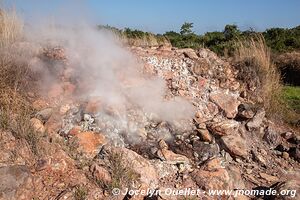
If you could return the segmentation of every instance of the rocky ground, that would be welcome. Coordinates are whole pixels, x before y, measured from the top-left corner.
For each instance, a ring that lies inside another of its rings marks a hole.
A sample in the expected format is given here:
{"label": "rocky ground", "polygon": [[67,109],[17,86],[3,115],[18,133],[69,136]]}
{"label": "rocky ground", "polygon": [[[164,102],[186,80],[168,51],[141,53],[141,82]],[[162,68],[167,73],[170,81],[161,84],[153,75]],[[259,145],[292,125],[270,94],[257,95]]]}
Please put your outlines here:
{"label": "rocky ground", "polygon": [[[170,122],[158,120],[153,114],[145,112],[136,106],[129,103],[123,109],[104,104],[98,97],[86,99],[73,97],[84,87],[72,75],[72,70],[62,48],[46,49],[43,54],[43,59],[48,59],[50,68],[52,62],[61,62],[61,68],[54,71],[61,81],[52,85],[46,95],[41,95],[35,90],[28,93],[36,112],[31,121],[40,138],[35,153],[25,141],[15,138],[11,132],[2,131],[0,135],[0,199],[150,199],[143,195],[134,196],[126,195],[112,196],[112,188],[152,189],[161,190],[165,188],[183,189],[192,188],[207,191],[211,189],[233,189],[274,188],[279,191],[285,189],[300,190],[300,142],[299,133],[266,118],[264,109],[254,104],[243,84],[237,79],[238,71],[229,63],[207,49],[196,51],[189,49],[178,50],[162,46],[158,48],[149,48],[131,47],[130,51],[136,56],[143,67],[141,71],[149,77],[160,76],[166,81],[168,89],[165,99],[181,96],[192,103],[196,110],[195,117],[188,120]],[[151,198],[159,199],[235,199],[229,196],[213,197],[201,192],[201,195],[192,197],[159,195]],[[268,197],[238,196],[237,199],[264,198]],[[275,198],[289,199],[288,195]]]}

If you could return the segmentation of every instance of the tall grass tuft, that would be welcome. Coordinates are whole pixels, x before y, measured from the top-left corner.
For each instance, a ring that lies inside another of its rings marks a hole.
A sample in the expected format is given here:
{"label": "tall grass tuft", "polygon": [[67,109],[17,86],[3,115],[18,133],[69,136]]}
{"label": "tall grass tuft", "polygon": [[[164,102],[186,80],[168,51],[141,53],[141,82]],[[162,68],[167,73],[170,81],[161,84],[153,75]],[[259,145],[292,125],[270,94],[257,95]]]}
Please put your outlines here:
{"label": "tall grass tuft", "polygon": [[5,47],[9,45],[10,45],[21,38],[23,33],[23,23],[20,17],[19,17],[14,9],[8,10],[6,10],[0,9],[0,47]]}
{"label": "tall grass tuft", "polygon": [[29,81],[30,70],[28,64],[18,61],[18,42],[21,42],[23,34],[23,24],[21,19],[17,15],[15,10],[7,10],[0,9],[0,130],[10,131],[16,139],[25,139],[31,148],[34,154],[38,154],[38,149],[37,147],[39,138],[30,121],[33,110],[29,102],[26,97],[26,86]]}
{"label": "tall grass tuft", "polygon": [[258,35],[248,40],[240,41],[236,41],[236,50],[234,54],[234,59],[237,67],[239,71],[238,78],[246,85],[251,94],[258,103],[262,104],[266,111],[268,116],[273,118],[282,119],[285,121],[290,121],[295,117],[295,113],[288,108],[282,97],[282,91],[283,87],[281,83],[281,77],[279,71],[272,61],[271,58],[271,54],[270,50],[267,46],[265,41],[262,35]]}

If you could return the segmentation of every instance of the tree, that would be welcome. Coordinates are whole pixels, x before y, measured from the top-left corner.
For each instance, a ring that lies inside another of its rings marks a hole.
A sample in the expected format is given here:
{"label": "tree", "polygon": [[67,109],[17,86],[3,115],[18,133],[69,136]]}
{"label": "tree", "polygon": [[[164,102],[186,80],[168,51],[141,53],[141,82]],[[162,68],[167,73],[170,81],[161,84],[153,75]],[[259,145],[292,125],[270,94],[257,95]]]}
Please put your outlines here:
{"label": "tree", "polygon": [[193,33],[192,29],[193,27],[193,23],[190,23],[186,22],[181,26],[180,33],[182,35],[187,35]]}
{"label": "tree", "polygon": [[238,25],[226,25],[223,32],[226,39],[227,40],[235,39],[238,38],[239,34],[240,36],[240,31],[237,26]]}

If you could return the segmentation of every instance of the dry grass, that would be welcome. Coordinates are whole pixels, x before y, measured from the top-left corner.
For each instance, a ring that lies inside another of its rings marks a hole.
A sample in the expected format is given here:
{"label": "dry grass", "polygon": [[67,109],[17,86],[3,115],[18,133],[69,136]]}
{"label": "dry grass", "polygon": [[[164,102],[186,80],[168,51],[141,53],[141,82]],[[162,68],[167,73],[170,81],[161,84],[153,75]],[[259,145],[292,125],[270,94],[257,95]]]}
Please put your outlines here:
{"label": "dry grass", "polygon": [[282,90],[281,77],[279,72],[277,68],[274,64],[271,59],[271,54],[270,50],[267,46],[263,37],[260,35],[258,36],[246,41],[238,41],[236,44],[237,48],[234,56],[236,65],[239,71],[238,78],[245,84],[247,88],[250,93],[258,103],[262,104],[266,110],[269,117],[273,117],[286,120],[288,118],[293,117],[291,111],[287,107],[285,103],[282,99]]}
{"label": "dry grass", "polygon": [[110,192],[114,188],[131,188],[134,183],[139,180],[140,176],[129,166],[129,164],[124,165],[124,160],[123,153],[114,152],[112,151],[108,156],[109,163],[108,164],[110,173],[112,177],[112,181],[109,183],[104,182],[101,180],[97,180],[97,183],[101,188]]}
{"label": "dry grass", "polygon": [[85,186],[81,186],[79,185],[75,187],[74,198],[76,200],[85,200],[87,199],[88,191],[86,187]]}
{"label": "dry grass", "polygon": [[120,38],[122,42],[130,46],[148,47],[158,46],[163,45],[165,44],[170,45],[169,41],[163,37],[161,38],[156,37],[155,35],[149,34],[149,35],[141,37],[142,38],[129,38],[124,35],[121,35]]}
{"label": "dry grass", "polygon": [[0,81],[0,129],[8,130],[12,132],[16,139],[25,139],[31,148],[34,154],[38,154],[38,144],[39,136],[34,130],[30,122],[31,115],[33,111],[30,104],[26,98],[25,88],[28,84],[28,79],[30,72],[28,65],[18,62],[14,45],[22,38],[23,23],[19,18],[14,10],[6,11],[0,9]]}
{"label": "dry grass", "polygon": [[0,47],[4,47],[10,45],[21,38],[22,37],[23,23],[21,19],[19,17],[14,9],[10,10],[1,10],[0,8]]}

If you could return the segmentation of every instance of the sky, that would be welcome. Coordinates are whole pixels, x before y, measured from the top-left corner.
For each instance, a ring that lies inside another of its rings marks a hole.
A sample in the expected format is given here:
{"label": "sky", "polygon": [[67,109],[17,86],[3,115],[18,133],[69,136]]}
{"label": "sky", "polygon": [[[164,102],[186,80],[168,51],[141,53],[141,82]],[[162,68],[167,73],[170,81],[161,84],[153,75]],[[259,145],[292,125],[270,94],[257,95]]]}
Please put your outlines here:
{"label": "sky", "polygon": [[194,31],[199,34],[211,31],[222,31],[226,24],[234,24],[239,25],[240,29],[245,30],[251,27],[258,31],[263,31],[268,28],[277,27],[290,28],[300,25],[300,0],[71,0],[10,0],[5,2],[6,5],[16,7],[19,13],[26,21],[30,21],[38,19],[55,17],[60,16],[55,20],[63,20],[67,19],[76,23],[76,20],[87,20],[91,23],[98,24],[109,25],[121,28],[127,27],[157,33],[163,33],[170,30],[179,31],[181,26],[184,22],[190,22],[194,23]]}

